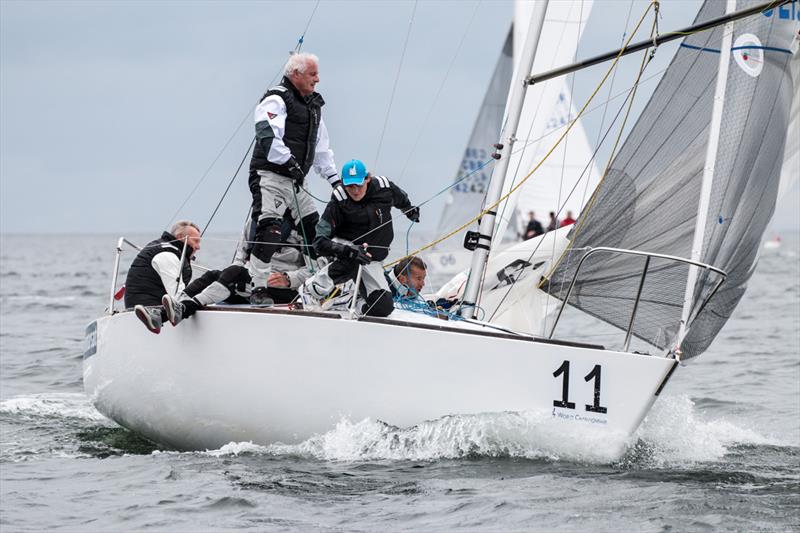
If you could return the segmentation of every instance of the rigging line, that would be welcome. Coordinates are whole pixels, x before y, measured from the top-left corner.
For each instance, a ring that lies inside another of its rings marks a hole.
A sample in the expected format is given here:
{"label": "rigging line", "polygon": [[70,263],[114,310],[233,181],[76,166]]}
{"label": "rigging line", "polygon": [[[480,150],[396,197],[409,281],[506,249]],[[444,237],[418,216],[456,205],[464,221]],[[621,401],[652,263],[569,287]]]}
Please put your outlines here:
{"label": "rigging line", "polygon": [[[583,116],[593,113],[602,108],[607,108],[609,104],[620,97],[625,96],[622,105],[616,114],[609,128],[615,123],[628,100],[630,93],[634,86],[632,85],[615,94],[606,100],[586,110]],[[490,158],[483,163],[475,170],[461,177],[423,202],[417,205],[422,206],[426,204],[492,163],[497,162]],[[570,126],[565,124],[535,139],[525,140],[525,144],[512,152],[513,156],[524,150],[526,146],[540,141]],[[668,66],[639,81],[638,86],[657,78],[666,71]],[[589,161],[582,171],[580,181],[588,170],[589,166],[597,157],[599,150],[595,149]],[[603,137],[596,143],[598,147],[604,143],[611,129],[607,129],[605,134],[599,133]],[[453,236],[461,230],[457,230],[448,236],[435,242],[434,245]],[[366,233],[362,237],[394,220],[394,217],[382,225]],[[404,256],[386,266],[391,266],[408,257]],[[691,59],[691,56],[676,60],[678,62]],[[560,205],[558,215],[564,209]],[[575,186],[569,196],[574,192]],[[462,225],[461,229],[467,227]]]}
{"label": "rigging line", "polygon": [[[207,177],[212,169],[230,144],[239,132],[252,113],[252,106],[250,106],[242,119],[222,148],[185,199],[172,216],[166,227],[172,223],[180,212],[186,205]],[[295,52],[299,51],[302,46],[305,35],[309,28],[320,1],[318,0],[307,22],[304,30],[295,47]],[[268,84],[270,88],[282,74],[282,67],[273,77]]]}
{"label": "rigging line", "polygon": [[[611,151],[601,179],[596,190],[597,191],[607,176],[616,155],[616,151],[623,133],[632,108],[638,84],[645,69],[654,56],[645,50],[642,58],[642,62],[634,86],[631,90],[631,97],[629,100],[627,109],[614,144]],[[573,233],[573,242],[584,226],[587,218],[586,214],[592,209],[599,195],[594,193],[583,212],[584,216],[581,216],[575,226]],[[558,260],[543,277],[538,286],[541,290],[545,279],[549,280],[555,271],[568,254],[569,249],[567,247],[561,254]],[[655,17],[651,31],[651,36],[654,35],[657,20]],[[657,0],[653,0],[653,4],[657,4]]]}
{"label": "rigging line", "polygon": [[[596,143],[600,142],[600,136],[602,135],[608,108],[610,103],[610,99],[606,101],[603,111],[597,137]],[[624,42],[631,16],[634,0],[630,0],[629,8],[620,44],[622,45]],[[586,200],[588,195],[589,183],[587,179],[581,201],[582,206],[586,204]],[[609,88],[608,97],[610,98],[614,87],[617,71],[615,71],[612,77]],[[627,88],[624,92],[628,92]],[[594,159],[593,155],[592,162]]]}
{"label": "rigging line", "polygon": [[[297,210],[297,215],[300,227],[302,233],[303,243],[307,248],[312,246],[309,242],[307,237],[305,225],[303,222],[303,215],[298,201],[296,188],[293,185],[292,189],[295,207]],[[303,253],[303,258],[312,275],[315,274],[316,270],[311,259],[307,253]]]}
{"label": "rigging line", "polygon": [[407,48],[417,6],[417,0],[415,0],[408,26],[402,51],[390,97],[390,99],[381,133],[374,161],[374,166],[377,167],[384,137],[391,111],[404,60]]}
{"label": "rigging line", "polygon": [[[562,159],[562,164],[557,203],[556,204],[559,208],[554,220],[557,222],[561,211],[568,201],[571,194],[565,199],[563,205],[561,199],[564,183],[564,170],[565,168],[569,137],[564,140],[564,147]],[[573,73],[571,78],[569,103],[568,112],[571,116],[575,79],[578,73]],[[545,301],[545,321],[548,314],[551,298],[548,292],[548,296]],[[551,263],[555,258],[555,239],[551,252],[550,259]],[[575,53],[573,56],[573,62],[577,61],[577,52],[579,43],[576,43]],[[576,186],[583,179],[584,173],[582,173],[576,183]],[[583,1],[581,4],[581,16],[583,9]],[[615,77],[615,75],[612,75],[612,84]],[[586,182],[588,187],[589,179]],[[609,91],[613,90],[610,87]]]}
{"label": "rigging line", "polygon": [[[612,123],[611,126],[615,123],[628,100],[631,91],[635,85],[631,86],[593,107],[586,109],[582,116],[592,113],[609,104],[620,97],[626,96]],[[444,188],[418,205],[420,207],[430,202],[434,199],[473,175],[489,165],[496,162],[494,159],[488,159],[477,168],[471,172],[466,174]],[[555,129],[535,139],[526,141],[525,145],[512,151],[513,156],[525,150],[525,146],[538,142],[548,137],[569,126],[569,124]],[[656,78],[668,69],[666,67],[639,81],[638,86]],[[356,238],[362,238],[374,231],[393,221],[397,217],[393,217],[377,227]],[[463,226],[449,235],[435,242],[434,245],[453,236],[467,226]],[[598,146],[603,144],[611,129],[608,129],[598,143]],[[599,149],[595,149],[589,161],[591,162],[595,160]],[[580,181],[589,168],[588,162],[582,171]],[[391,266],[404,259],[409,256],[405,256],[385,266]],[[560,214],[564,206],[560,206],[558,212]],[[321,199],[315,198],[316,200],[323,202]],[[468,224],[476,219],[472,219]]]}
{"label": "rigging line", "polygon": [[[606,108],[611,102],[625,95],[622,105],[618,111],[609,127],[613,126],[629,98],[630,92],[633,88],[633,84],[631,86],[615,94],[603,102],[586,110],[583,115],[587,115],[597,111],[601,108]],[[421,207],[454,187],[489,165],[496,162],[494,159],[489,159],[481,164],[477,169],[462,176],[418,205]],[[565,128],[569,125],[563,125],[537,138],[525,141],[523,145],[510,153],[514,155],[524,151],[526,146],[540,141],[547,138]],[[665,72],[668,68],[664,68],[641,80],[639,86],[656,78]],[[584,167],[579,179],[581,181],[589,168],[589,166],[597,157],[598,149],[595,149],[588,163]],[[608,129],[605,134],[599,133],[603,137],[596,143],[598,147],[603,144],[611,129]],[[395,219],[393,218],[361,236],[365,236]],[[408,256],[404,256],[394,262],[389,264],[388,266],[394,265]],[[559,207],[558,215],[563,210]],[[450,236],[452,236],[460,230],[458,230]],[[323,202],[317,198],[314,199]]]}
{"label": "rigging line", "polygon": [[[595,106],[588,109],[584,114],[584,116],[600,109],[601,107],[606,108],[612,102],[622,96],[626,96],[622,104],[605,133],[601,132],[597,135],[602,135],[602,138],[596,143],[597,147],[593,153],[589,161],[585,166],[581,174],[581,180],[589,168],[589,164],[596,159],[600,148],[604,143],[611,130],[611,127],[615,124],[626,104],[634,86],[632,85],[612,96],[603,102]],[[666,67],[639,81],[638,85],[642,85],[662,75],[669,67]],[[567,126],[561,126],[561,127],[547,133],[538,138],[525,141],[528,145],[539,141],[554,134]],[[688,56],[683,58],[675,59],[673,64],[677,64],[683,61],[691,60],[695,56]],[[457,182],[447,187],[431,199],[459,183]],[[525,149],[521,147],[511,153],[516,154]],[[563,209],[563,207],[559,207],[558,215]],[[492,161],[488,160],[481,168]],[[575,187],[568,197],[569,198],[574,191]],[[398,262],[406,257],[401,257]],[[429,198],[425,203],[431,200]],[[390,265],[396,264],[392,262]]]}
{"label": "rigging line", "polygon": [[[434,199],[473,175],[481,170],[488,165],[496,161],[492,158],[484,162],[471,172],[466,174],[435,194],[417,205],[417,207],[421,207],[434,200]],[[357,237],[351,240],[362,239],[373,232],[393,222],[396,217],[390,217],[388,220]],[[403,214],[407,213],[410,209],[403,211]]]}
{"label": "rigging line", "polygon": [[[321,0],[317,0],[317,1],[309,17],[305,27],[297,43],[293,52],[290,52],[290,55],[296,53],[300,51],[304,42],[305,36],[310,26],[312,21]],[[253,111],[250,107],[234,133],[234,137],[235,136],[247,120],[250,116],[251,118]],[[284,73],[282,67],[273,77],[267,85],[267,87],[272,87],[279,77],[280,78]],[[241,238],[237,244],[237,250],[234,251],[234,260],[238,251],[239,247],[243,246],[244,242]],[[244,157],[252,148],[256,140],[256,136],[254,134],[250,147],[246,153]],[[190,197],[199,186],[199,182],[195,188],[190,195]],[[227,194],[228,189],[230,188],[230,183],[227,190],[226,188],[225,194]],[[248,222],[245,222],[245,227],[248,228]],[[189,200],[188,196],[184,204]],[[217,160],[218,159],[222,152],[217,156]],[[212,167],[209,167],[209,172]],[[218,204],[217,209],[220,208]],[[252,212],[252,206],[251,208],[251,214]],[[213,162],[211,166],[213,166]]]}
{"label": "rigging line", "polygon": [[201,237],[204,235],[210,224],[213,219],[218,211],[222,203],[230,189],[232,185],[248,156],[255,143],[255,136],[249,146],[235,172],[231,178],[222,196],[218,202],[209,219],[201,233]]}
{"label": "rigging line", "polygon": [[299,52],[304,44],[304,38],[310,26],[321,0],[317,0],[303,32],[298,40],[298,42],[295,48],[295,52]]}
{"label": "rigging line", "polygon": [[413,156],[418,146],[419,142],[431,116],[434,108],[443,90],[445,84],[459,55],[482,1],[483,0],[479,0],[476,5],[458,44],[440,84],[428,110],[421,126],[418,130],[418,134],[399,175],[398,180],[402,179]]}
{"label": "rigging line", "polygon": [[[474,217],[448,234],[418,249],[413,253],[416,254],[430,248],[461,231],[495,208],[503,201],[516,192],[544,163],[560,144],[565,137],[583,114],[599,91],[608,79],[612,71],[617,65],[620,59],[624,54],[625,49],[622,48],[612,62],[610,66],[574,120],[569,123],[565,130],[539,163],[514,187],[501,197],[493,204],[486,207]],[[644,12],[635,29],[633,35],[636,33],[652,7],[652,2]],[[631,37],[628,42],[633,38]]]}
{"label": "rigging line", "polygon": [[194,187],[188,194],[181,204],[173,214],[166,226],[169,227],[175,220],[179,214],[208,176],[212,169],[234,139],[238,134],[244,124],[250,116],[251,111],[249,109],[247,113],[243,118],[235,129],[233,133],[229,138],[197,182]]}
{"label": "rigging line", "polygon": [[[502,224],[506,219],[506,211],[509,209],[510,199],[502,203],[502,208],[498,210],[499,214],[498,218],[502,223],[494,225],[492,239],[496,239],[500,237],[500,231]],[[522,148],[522,152],[518,159],[509,187],[513,187],[519,174],[524,157],[524,154],[530,144],[525,144]],[[543,98],[540,97],[535,108],[528,132],[526,137],[530,137],[537,118],[541,109]],[[480,306],[483,289],[488,270],[483,268],[483,272],[480,282],[476,306]],[[556,49],[560,48],[566,33],[567,26],[566,21],[562,21],[562,27],[556,47]],[[508,216],[508,220],[505,224],[505,232],[507,232],[515,213],[518,212],[516,202]],[[580,36],[580,25],[582,22],[583,4],[583,0],[580,0],[579,28],[577,34],[579,42]],[[574,1],[572,1],[567,12],[567,20],[571,16],[574,5]],[[557,56],[554,54],[550,61],[550,68],[552,68]],[[537,153],[541,143],[537,141],[535,149]],[[573,56],[573,60],[577,53],[577,45]],[[571,114],[571,107],[568,112],[568,121]],[[545,88],[550,84],[545,81]],[[545,89],[542,89],[543,94]]]}
{"label": "rigging line", "polygon": [[[530,137],[532,131],[542,105],[542,98],[540,98],[536,105],[528,132],[526,137]],[[510,183],[508,187],[513,187],[519,174],[524,155],[520,155]],[[556,46],[556,50],[560,47],[566,32],[567,26],[566,21],[562,21],[562,29]],[[505,220],[507,210],[509,202],[507,201],[502,204],[502,208],[499,211],[498,220]],[[492,239],[497,238],[500,228],[502,224],[496,224],[493,230],[493,234]],[[550,68],[553,68],[556,58],[555,53],[550,60]],[[574,2],[571,2],[567,17],[571,15]],[[526,143],[522,148],[523,154],[531,143]],[[540,142],[537,142],[536,150],[538,150]],[[509,217],[509,223],[513,214],[513,210]],[[583,0],[581,0],[581,14],[582,12]],[[582,15],[579,20],[579,24],[582,20]],[[549,85],[545,82],[545,88]],[[506,228],[508,227],[508,223],[506,223]],[[580,30],[578,34],[580,37]]]}
{"label": "rigging line", "polygon": [[[581,176],[585,175],[598,153],[625,108],[631,96],[633,87],[627,91],[627,96],[620,106],[608,127],[602,135],[602,137],[598,142],[592,156],[585,166]],[[508,290],[499,303],[495,311],[489,319],[491,321],[499,310],[506,298],[510,295],[514,282],[512,282],[512,286]],[[529,255],[527,261],[530,262],[542,244],[542,241],[540,240]],[[569,199],[576,189],[580,182],[576,183],[568,194],[565,201]],[[557,215],[562,211],[561,207]]]}

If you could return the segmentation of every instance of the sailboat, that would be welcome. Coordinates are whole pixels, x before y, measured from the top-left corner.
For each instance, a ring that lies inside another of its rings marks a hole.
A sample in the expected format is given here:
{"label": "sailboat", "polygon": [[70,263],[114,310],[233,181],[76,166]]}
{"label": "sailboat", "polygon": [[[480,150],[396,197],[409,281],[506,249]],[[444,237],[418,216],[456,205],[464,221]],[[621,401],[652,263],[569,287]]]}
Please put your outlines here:
{"label": "sailboat", "polygon": [[[514,3],[514,21],[504,44],[459,167],[454,184],[449,190],[438,226],[438,234],[442,234],[472,218],[482,208],[492,171],[493,152],[503,124],[514,70],[519,64],[534,4],[519,0]],[[582,122],[578,120],[573,126],[568,139],[569,161],[562,165],[565,153],[563,144],[533,180],[503,204],[496,239],[498,250],[517,242],[529,211],[535,211],[540,219],[550,211],[580,212],[585,197],[579,193],[568,197],[568,192],[578,183],[583,190],[592,191],[600,176],[593,162],[592,153]],[[519,128],[522,137],[513,156],[512,167],[517,170],[529,168],[546,152],[559,130],[576,117],[570,87],[566,79],[557,78],[532,88],[526,96]],[[594,4],[591,0],[571,0],[551,3],[546,16],[533,69],[541,71],[572,61]],[[472,254],[462,246],[465,230],[423,254],[431,274],[438,276],[451,275],[467,270]],[[514,175],[505,180],[509,187],[514,183]]]}
{"label": "sailboat", "polygon": [[[761,13],[766,6],[750,0],[723,3],[707,0],[692,27],[646,40],[609,54],[610,58],[675,37],[684,41],[640,118],[612,161],[575,228],[549,234],[563,253],[550,260],[538,261],[529,253],[517,273],[504,278],[509,288],[527,280],[534,290],[619,328],[619,346],[607,347],[558,337],[558,316],[546,334],[529,334],[476,319],[479,289],[488,284],[487,258],[508,163],[507,150],[494,170],[482,216],[477,246],[459,315],[446,320],[402,309],[385,318],[369,318],[350,311],[212,306],[156,337],[144,330],[132,312],[114,310],[118,253],[108,313],[87,326],[83,376],[86,393],[101,413],[153,441],[179,449],[217,448],[232,441],[297,443],[332,429],[342,418],[379,420],[402,428],[448,416],[472,417],[509,412],[533,430],[553,436],[553,442],[580,442],[607,461],[619,458],[681,361],[697,356],[708,346],[738,302],[755,265],[759,243],[775,205],[790,109],[798,88],[789,67],[797,62],[797,23]],[[548,5],[538,1],[526,40],[525,60],[517,73],[502,142],[516,138],[525,85],[538,77],[528,77]],[[650,345],[649,353],[630,348],[633,338]]]}

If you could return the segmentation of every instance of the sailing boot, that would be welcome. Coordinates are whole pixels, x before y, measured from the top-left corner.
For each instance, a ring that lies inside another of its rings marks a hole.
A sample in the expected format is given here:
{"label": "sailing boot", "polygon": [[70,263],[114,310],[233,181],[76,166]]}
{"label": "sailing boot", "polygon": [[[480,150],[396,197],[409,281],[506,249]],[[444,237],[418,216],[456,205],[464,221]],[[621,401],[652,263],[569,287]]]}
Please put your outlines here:
{"label": "sailing boot", "polygon": [[182,320],[191,317],[201,306],[195,299],[191,298],[186,299],[176,302],[170,295],[166,294],[162,298],[162,303],[166,317],[173,326],[177,326]]}
{"label": "sailing boot", "polygon": [[163,323],[162,309],[157,307],[146,307],[142,305],[135,305],[134,310],[135,314],[139,320],[143,323],[148,330],[155,334],[159,334]]}
{"label": "sailing boot", "polygon": [[175,301],[169,294],[164,294],[162,297],[162,305],[167,318],[172,325],[175,326],[183,320],[183,305],[179,302]]}

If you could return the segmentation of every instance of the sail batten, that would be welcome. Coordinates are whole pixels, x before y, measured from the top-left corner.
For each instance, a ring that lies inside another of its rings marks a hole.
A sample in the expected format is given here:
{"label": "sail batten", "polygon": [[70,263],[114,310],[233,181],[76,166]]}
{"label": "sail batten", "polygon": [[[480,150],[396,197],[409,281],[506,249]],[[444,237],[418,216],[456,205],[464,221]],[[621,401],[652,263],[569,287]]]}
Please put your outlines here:
{"label": "sail batten", "polygon": [[[730,315],[741,297],[756,263],[760,241],[775,208],[793,98],[797,90],[790,68],[798,55],[785,52],[794,49],[799,22],[761,14],[737,22],[731,31],[715,28],[686,38],[610,167],[578,228],[571,234],[572,246],[541,287],[562,300],[586,247],[603,246],[652,252],[697,260],[727,272],[727,280],[703,308],[703,303],[716,286],[720,276],[710,271],[698,269],[695,283],[690,282],[688,265],[659,263],[649,270],[632,330],[633,335],[659,348],[672,349],[679,340],[685,359],[703,353]],[[569,304],[625,331],[629,325],[642,265],[625,257],[604,257],[588,259],[579,274]],[[719,144],[715,151],[709,145],[714,103],[723,39],[730,39],[727,74],[722,70],[725,105],[719,116]],[[709,0],[702,7],[695,22],[720,17],[726,4]],[[703,177],[713,167],[714,179],[707,184],[708,203],[700,203]],[[745,9],[757,4],[753,0],[739,0],[739,8]],[[680,332],[681,319],[688,320],[685,336]]]}

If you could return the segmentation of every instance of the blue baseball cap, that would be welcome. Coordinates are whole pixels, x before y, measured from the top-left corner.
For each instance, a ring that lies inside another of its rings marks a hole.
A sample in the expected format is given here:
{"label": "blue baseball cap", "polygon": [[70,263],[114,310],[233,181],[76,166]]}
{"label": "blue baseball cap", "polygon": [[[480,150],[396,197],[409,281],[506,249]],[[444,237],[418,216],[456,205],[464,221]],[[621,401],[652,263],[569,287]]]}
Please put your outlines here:
{"label": "blue baseball cap", "polygon": [[353,158],[342,166],[341,175],[343,185],[362,185],[366,179],[367,173],[366,167],[362,161]]}

